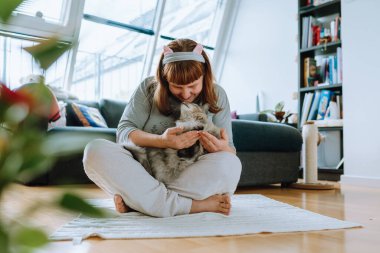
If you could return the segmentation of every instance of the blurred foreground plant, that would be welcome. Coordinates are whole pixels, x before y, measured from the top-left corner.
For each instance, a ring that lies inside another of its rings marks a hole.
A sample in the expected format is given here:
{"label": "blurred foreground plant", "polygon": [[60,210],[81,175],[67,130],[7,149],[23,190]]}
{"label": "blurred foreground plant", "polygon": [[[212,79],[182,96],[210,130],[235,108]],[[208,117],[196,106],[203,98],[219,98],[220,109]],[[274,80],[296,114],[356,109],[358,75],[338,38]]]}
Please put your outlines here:
{"label": "blurred foreground plant", "polygon": [[[50,119],[55,119],[59,116],[54,108],[56,100],[53,94],[44,83],[31,84],[15,91],[8,89],[6,85],[0,83],[0,204],[5,191],[13,182],[26,182],[47,171],[58,157],[83,152],[83,147],[90,139],[84,137],[64,134],[47,135],[47,124]],[[22,214],[9,220],[0,214],[0,253],[32,252],[48,243],[48,238],[44,231],[28,226],[28,218],[41,207],[48,206],[53,206],[95,217],[105,217],[105,212],[90,205],[77,195],[70,193],[66,193],[47,203],[35,203]],[[45,70],[51,66],[70,46],[59,42],[59,38],[51,38],[33,47],[25,48],[39,64],[41,68]],[[23,1],[19,0],[0,0],[0,19],[5,23],[10,18],[12,13]]]}
{"label": "blurred foreground plant", "polygon": [[[57,157],[83,151],[83,147],[89,140],[80,136],[54,135],[48,135],[46,129],[49,119],[54,116],[52,109],[52,103],[54,103],[54,97],[49,89],[42,83],[37,83],[16,91],[11,91],[4,84],[0,84],[0,198],[0,202],[7,187],[16,181],[26,182],[47,171]],[[52,200],[48,203],[36,203],[28,209],[27,213],[11,220],[6,220],[0,215],[0,252],[4,253],[23,252],[31,252],[36,248],[43,246],[49,241],[45,233],[41,230],[27,226],[27,218],[34,212],[44,206],[58,206],[71,211],[81,212],[86,215],[100,217],[105,216],[102,211],[93,207],[76,195],[69,193],[65,193],[57,199]]]}

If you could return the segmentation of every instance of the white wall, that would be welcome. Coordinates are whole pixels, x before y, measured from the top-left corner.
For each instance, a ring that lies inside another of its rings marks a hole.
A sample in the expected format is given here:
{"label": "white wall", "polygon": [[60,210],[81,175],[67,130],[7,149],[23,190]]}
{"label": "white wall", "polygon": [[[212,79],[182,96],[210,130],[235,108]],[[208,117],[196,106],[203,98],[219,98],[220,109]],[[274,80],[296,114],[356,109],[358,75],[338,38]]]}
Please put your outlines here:
{"label": "white wall", "polygon": [[297,15],[297,0],[241,0],[237,14],[236,20],[222,75],[219,83],[225,88],[230,100],[231,110],[237,110],[238,114],[256,112],[256,96],[259,91],[262,91],[265,99],[264,109],[273,109],[275,104],[280,101],[285,101],[285,110],[296,111],[297,106],[296,101],[292,100],[292,93],[297,91],[297,63],[296,59],[298,51],[298,47],[296,37],[298,28]]}
{"label": "white wall", "polygon": [[342,181],[352,181],[352,179],[368,178],[377,179],[380,188],[380,97],[380,18],[379,14],[380,6],[380,0],[342,0],[342,30],[343,52],[343,78],[344,136],[345,172]]}

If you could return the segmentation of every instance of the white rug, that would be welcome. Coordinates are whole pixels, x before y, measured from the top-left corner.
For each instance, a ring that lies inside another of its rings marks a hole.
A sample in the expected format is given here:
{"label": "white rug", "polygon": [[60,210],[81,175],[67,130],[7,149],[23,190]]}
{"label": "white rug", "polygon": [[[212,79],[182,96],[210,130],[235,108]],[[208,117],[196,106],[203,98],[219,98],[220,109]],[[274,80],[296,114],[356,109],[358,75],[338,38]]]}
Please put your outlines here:
{"label": "white rug", "polygon": [[134,212],[131,213],[119,214],[114,211],[114,205],[112,199],[106,199],[90,200],[94,206],[106,208],[112,210],[112,217],[108,218],[90,218],[81,216],[73,220],[60,228],[51,236],[51,240],[72,240],[76,243],[80,243],[84,239],[94,236],[98,236],[104,239],[158,238],[192,237],[240,235],[268,232],[274,233],[281,232],[289,232],[308,231],[360,227],[360,224],[335,219],[292,206],[260,195],[252,194],[247,195],[234,195],[232,198],[232,209],[229,216],[213,213],[204,213],[194,214],[165,218],[155,218],[147,216]]}

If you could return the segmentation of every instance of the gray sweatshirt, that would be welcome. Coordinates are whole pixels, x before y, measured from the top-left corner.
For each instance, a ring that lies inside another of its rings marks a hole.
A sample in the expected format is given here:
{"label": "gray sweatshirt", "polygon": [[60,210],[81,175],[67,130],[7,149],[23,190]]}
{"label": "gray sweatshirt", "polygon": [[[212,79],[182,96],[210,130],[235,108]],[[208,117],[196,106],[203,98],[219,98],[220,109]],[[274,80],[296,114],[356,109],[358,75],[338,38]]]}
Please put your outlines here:
{"label": "gray sweatshirt", "polygon": [[[117,129],[117,142],[122,144],[127,142],[129,134],[135,130],[139,129],[149,133],[161,135],[167,128],[176,126],[174,120],[171,116],[166,116],[161,114],[153,101],[152,91],[150,93],[148,88],[150,83],[154,82],[154,77],[148,77],[139,85],[125,109]],[[229,102],[226,94],[223,88],[216,84],[216,90],[218,98],[217,104],[222,110],[215,114],[207,111],[208,118],[217,126],[221,128],[225,128],[229,138],[229,146],[234,148],[232,134],[230,110]]]}

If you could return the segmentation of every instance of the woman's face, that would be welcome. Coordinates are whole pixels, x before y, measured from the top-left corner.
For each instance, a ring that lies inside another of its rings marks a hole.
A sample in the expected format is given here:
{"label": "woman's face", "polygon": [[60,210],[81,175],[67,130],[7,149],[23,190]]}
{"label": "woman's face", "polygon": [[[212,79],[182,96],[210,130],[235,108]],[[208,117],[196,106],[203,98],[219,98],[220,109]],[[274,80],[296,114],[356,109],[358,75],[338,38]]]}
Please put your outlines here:
{"label": "woman's face", "polygon": [[203,87],[203,76],[200,77],[200,78],[191,83],[187,84],[183,84],[181,85],[169,82],[169,89],[172,94],[176,97],[183,102],[192,103],[198,96],[201,92]]}

